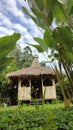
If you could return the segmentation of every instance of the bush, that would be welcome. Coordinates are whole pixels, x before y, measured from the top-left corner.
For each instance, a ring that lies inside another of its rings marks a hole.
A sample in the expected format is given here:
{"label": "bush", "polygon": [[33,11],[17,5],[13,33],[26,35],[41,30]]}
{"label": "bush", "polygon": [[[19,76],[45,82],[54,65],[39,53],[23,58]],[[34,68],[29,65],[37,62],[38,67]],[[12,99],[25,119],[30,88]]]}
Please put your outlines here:
{"label": "bush", "polygon": [[56,129],[59,130],[73,130],[73,107],[69,108],[71,109],[62,108],[64,109],[59,109],[59,110],[54,112],[54,113],[56,117],[56,118],[55,121],[56,119],[56,124],[58,128]]}
{"label": "bush", "polygon": [[54,122],[54,116],[53,116],[51,111],[48,112],[47,110],[39,111],[41,110],[36,111],[38,110],[29,111],[25,111],[27,112],[20,110],[22,109],[17,109],[19,110],[7,111],[7,110],[3,112],[0,112],[0,124],[1,122],[0,127],[0,129],[3,130],[28,130],[26,129],[31,130],[53,130],[51,129],[56,130],[56,126]]}
{"label": "bush", "polygon": [[62,103],[62,100],[56,99],[52,101],[52,104],[57,104]]}
{"label": "bush", "polygon": [[42,110],[36,110],[24,111],[24,109],[23,109],[19,107],[19,108],[11,110],[12,109],[8,110],[10,109],[5,109],[4,111],[0,111],[0,130],[73,130],[73,108],[68,109],[68,110],[64,108],[57,109],[53,109],[51,110],[46,108]]}

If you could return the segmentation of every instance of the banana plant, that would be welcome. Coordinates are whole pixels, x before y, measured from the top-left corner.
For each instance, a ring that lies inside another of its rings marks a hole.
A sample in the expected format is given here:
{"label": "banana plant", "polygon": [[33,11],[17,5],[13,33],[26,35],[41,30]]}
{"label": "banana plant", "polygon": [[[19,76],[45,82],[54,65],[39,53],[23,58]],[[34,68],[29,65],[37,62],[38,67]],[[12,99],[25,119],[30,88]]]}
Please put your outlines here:
{"label": "banana plant", "polygon": [[10,53],[15,46],[17,41],[19,40],[20,36],[20,34],[19,33],[15,33],[12,35],[1,37],[0,38],[0,72],[2,72],[6,67],[9,63],[10,61],[11,63],[12,58],[8,58],[8,53]]}
{"label": "banana plant", "polygon": [[42,39],[37,37],[34,37],[34,40],[39,43],[37,45],[30,44],[34,47],[41,53],[48,50],[48,48],[50,48],[52,53],[51,52],[51,56],[47,56],[50,57],[54,56],[62,65],[66,73],[72,93],[71,97],[73,98],[73,0],[31,0],[33,1],[27,0],[27,2],[29,6],[32,13],[29,12],[26,8],[27,7],[22,7],[23,12],[27,15],[36,23],[38,27],[43,29],[44,30],[43,37]]}

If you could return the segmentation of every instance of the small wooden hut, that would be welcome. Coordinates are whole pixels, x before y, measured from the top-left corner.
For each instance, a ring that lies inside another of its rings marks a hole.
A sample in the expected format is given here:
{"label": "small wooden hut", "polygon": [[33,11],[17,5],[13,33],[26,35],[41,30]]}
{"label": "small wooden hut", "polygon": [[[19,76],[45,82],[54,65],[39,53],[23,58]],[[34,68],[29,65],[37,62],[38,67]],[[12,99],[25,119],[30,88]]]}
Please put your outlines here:
{"label": "small wooden hut", "polygon": [[31,66],[17,71],[13,72],[7,74],[6,76],[13,81],[17,81],[18,83],[18,100],[21,101],[30,101],[31,103],[32,98],[31,98],[32,96],[34,100],[37,100],[42,101],[42,100],[44,93],[45,90],[45,100],[51,100],[56,99],[56,87],[55,89],[56,77],[54,72],[51,68],[47,67],[44,67],[39,64],[38,59],[39,58],[35,58],[33,61]]}

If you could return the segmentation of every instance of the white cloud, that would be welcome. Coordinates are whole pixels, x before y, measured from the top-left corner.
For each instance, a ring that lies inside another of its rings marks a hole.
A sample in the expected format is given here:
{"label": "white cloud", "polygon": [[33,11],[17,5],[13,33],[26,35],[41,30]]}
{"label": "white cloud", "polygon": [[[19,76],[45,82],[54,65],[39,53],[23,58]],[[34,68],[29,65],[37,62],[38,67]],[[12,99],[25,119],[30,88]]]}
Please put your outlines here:
{"label": "white cloud", "polygon": [[13,25],[13,29],[14,29],[22,34],[27,33],[27,28],[26,28],[20,24],[18,23],[14,24]]}
{"label": "white cloud", "polygon": [[[5,13],[3,14],[7,14],[7,12],[10,16],[10,14],[14,16],[19,18],[19,19],[24,21],[26,24],[26,20],[27,20],[24,16],[23,12],[19,9],[18,8],[16,2],[16,0],[9,0],[5,1],[7,0],[2,0],[0,3],[0,12]],[[22,6],[21,5],[21,7],[22,7]]]}
{"label": "white cloud", "polygon": [[[2,32],[2,36],[3,34],[6,35],[13,34],[11,33],[15,31],[20,33],[22,33],[20,34],[27,33],[27,28],[23,26],[19,23],[15,23],[11,22],[9,18],[4,15],[3,16],[0,12],[0,17],[1,15],[0,20],[0,35]],[[10,32],[10,33],[9,34],[9,32]]]}
{"label": "white cloud", "polygon": [[31,20],[33,19],[28,19],[28,24],[27,24],[30,29],[31,27],[31,32],[32,36],[36,36],[35,37],[37,36],[42,37],[43,36],[43,32],[42,34],[43,31],[41,32],[37,25],[34,23],[35,22]]}
{"label": "white cloud", "polygon": [[1,11],[0,13],[0,24],[3,25],[7,25],[11,26],[11,22],[9,18],[10,17],[5,16]]}
{"label": "white cloud", "polygon": [[[34,22],[29,18],[29,19],[25,17],[24,13],[17,7],[17,3],[15,2],[18,2],[19,3],[21,7],[25,5],[25,4],[24,0],[18,1],[20,0],[11,0],[13,1],[7,0],[8,1],[4,0],[2,2],[1,0],[0,7],[1,7],[0,10],[1,10],[0,17],[0,25],[5,27],[7,31],[6,33],[4,31],[4,35],[5,34],[9,34],[9,31],[12,30],[17,32],[17,31],[21,33],[22,34],[24,34],[24,39],[27,41],[29,41],[33,39],[32,36],[40,36],[41,38],[42,34],[36,26]],[[15,23],[15,22],[18,18],[20,21],[20,23]],[[12,18],[14,15],[14,21],[11,20],[11,16]],[[28,34],[29,29],[30,31]],[[23,23],[24,25],[24,26],[22,25]],[[3,29],[2,32],[3,34]],[[27,7],[28,9],[28,6]]]}
{"label": "white cloud", "polygon": [[25,1],[23,0],[15,0],[22,6],[26,5]]}
{"label": "white cloud", "polygon": [[12,35],[14,31],[11,29],[10,30],[4,27],[0,27],[0,37],[3,36],[8,35]]}
{"label": "white cloud", "polygon": [[[0,37],[5,35],[9,35],[13,33],[13,32],[17,32],[21,33],[21,39],[17,42],[22,46],[20,47],[24,47],[27,45],[24,43],[35,43],[34,39],[33,41],[33,36],[36,37],[34,36],[38,37],[36,36],[42,37],[42,34],[35,24],[30,18],[26,17],[26,16],[22,11],[22,6],[25,6],[30,12],[30,10],[27,3],[26,4],[24,0],[3,0],[1,1],[0,2]],[[38,52],[33,50],[35,50],[32,46],[33,53],[34,53]],[[18,4],[20,5],[17,5]]]}

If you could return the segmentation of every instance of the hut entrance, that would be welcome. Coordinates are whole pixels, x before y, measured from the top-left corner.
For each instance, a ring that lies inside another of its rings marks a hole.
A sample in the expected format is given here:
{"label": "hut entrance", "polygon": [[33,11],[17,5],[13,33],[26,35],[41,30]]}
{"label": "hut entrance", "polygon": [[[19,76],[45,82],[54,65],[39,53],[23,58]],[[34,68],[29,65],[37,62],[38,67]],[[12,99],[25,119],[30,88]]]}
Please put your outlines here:
{"label": "hut entrance", "polygon": [[35,99],[41,99],[42,97],[42,85],[40,77],[39,79],[35,78],[31,80],[31,96]]}

